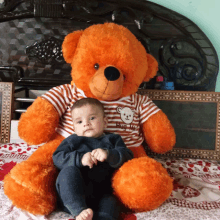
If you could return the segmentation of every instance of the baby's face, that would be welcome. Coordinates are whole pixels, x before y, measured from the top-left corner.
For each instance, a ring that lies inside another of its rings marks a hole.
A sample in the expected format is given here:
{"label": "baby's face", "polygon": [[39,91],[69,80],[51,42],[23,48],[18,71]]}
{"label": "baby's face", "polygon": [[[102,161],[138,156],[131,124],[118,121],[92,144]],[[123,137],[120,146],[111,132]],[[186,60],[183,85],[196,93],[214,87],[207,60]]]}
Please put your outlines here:
{"label": "baby's face", "polygon": [[78,136],[94,137],[95,138],[100,136],[104,133],[103,132],[107,125],[107,119],[108,118],[104,117],[102,110],[98,107],[94,105],[89,105],[89,104],[79,108],[75,108],[72,112],[73,123],[75,132]]}

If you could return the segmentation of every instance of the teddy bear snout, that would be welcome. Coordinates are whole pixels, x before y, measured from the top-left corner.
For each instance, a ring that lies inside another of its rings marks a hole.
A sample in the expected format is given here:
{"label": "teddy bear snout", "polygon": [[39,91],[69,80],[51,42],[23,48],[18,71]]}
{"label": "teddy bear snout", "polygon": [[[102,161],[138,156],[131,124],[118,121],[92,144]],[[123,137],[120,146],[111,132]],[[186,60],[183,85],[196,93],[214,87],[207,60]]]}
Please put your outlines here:
{"label": "teddy bear snout", "polygon": [[104,74],[107,80],[109,81],[113,81],[117,80],[120,76],[120,73],[118,69],[112,66],[107,67],[104,71]]}
{"label": "teddy bear snout", "polygon": [[89,87],[93,97],[100,98],[98,99],[105,100],[114,100],[118,98],[119,98],[122,93],[124,82],[123,72],[121,74],[120,70],[113,66],[101,66],[91,78],[89,83]]}

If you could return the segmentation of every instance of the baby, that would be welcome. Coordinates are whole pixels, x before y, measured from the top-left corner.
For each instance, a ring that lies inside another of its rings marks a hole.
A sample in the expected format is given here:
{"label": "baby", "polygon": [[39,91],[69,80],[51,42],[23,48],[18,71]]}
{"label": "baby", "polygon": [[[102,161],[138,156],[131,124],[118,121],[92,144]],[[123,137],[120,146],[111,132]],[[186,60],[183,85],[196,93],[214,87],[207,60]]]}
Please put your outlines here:
{"label": "baby", "polygon": [[119,135],[111,133],[104,133],[104,130],[107,126],[107,118],[105,117],[103,105],[98,100],[91,98],[84,98],[75,102],[71,110],[75,134],[71,135],[62,142],[53,155],[53,160],[55,165],[60,171],[56,183],[56,187],[63,210],[69,213],[78,220],[116,220],[119,218],[120,210],[120,206],[113,194],[111,184],[112,173],[121,166],[125,162],[133,158],[133,153],[125,145],[122,139]]}

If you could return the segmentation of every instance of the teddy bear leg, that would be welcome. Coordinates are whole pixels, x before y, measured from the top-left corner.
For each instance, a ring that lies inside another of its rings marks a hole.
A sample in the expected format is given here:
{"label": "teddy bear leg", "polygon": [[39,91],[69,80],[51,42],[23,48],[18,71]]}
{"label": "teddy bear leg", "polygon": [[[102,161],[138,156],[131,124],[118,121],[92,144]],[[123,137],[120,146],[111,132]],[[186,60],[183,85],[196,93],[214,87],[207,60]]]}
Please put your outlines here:
{"label": "teddy bear leg", "polygon": [[139,158],[135,158],[127,162],[117,171],[113,177],[112,185],[114,190],[115,195],[119,198],[124,205],[129,208],[136,212],[140,212],[147,211],[155,209],[161,205],[170,195],[172,191],[173,187],[173,180],[168,174],[165,168],[158,162],[148,157],[143,157]]}
{"label": "teddy bear leg", "polygon": [[60,144],[64,139],[64,137],[57,133],[55,133],[52,137],[50,141],[43,145],[38,148],[27,160],[30,161],[35,161],[41,164],[43,164],[49,166],[53,165],[53,161],[52,156],[55,151]]}
{"label": "teddy bear leg", "polygon": [[42,146],[35,151],[29,159],[18,164],[7,174],[4,180],[4,191],[7,196],[11,199],[13,204],[19,208],[20,208],[34,214],[45,215],[51,213],[55,209],[56,205],[56,192],[55,185],[56,179],[58,172],[51,161],[53,153],[64,138],[56,133],[51,141]]}
{"label": "teddy bear leg", "polygon": [[143,146],[142,145],[138,147],[129,147],[129,149],[133,152],[134,158],[145,157],[147,156],[146,152]]}

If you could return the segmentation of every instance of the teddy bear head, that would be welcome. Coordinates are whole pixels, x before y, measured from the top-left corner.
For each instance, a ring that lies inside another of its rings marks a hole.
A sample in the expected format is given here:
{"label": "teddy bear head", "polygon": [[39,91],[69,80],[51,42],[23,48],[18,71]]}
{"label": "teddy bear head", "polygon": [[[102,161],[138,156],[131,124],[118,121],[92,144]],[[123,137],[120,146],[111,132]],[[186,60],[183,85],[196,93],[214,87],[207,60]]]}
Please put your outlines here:
{"label": "teddy bear head", "polygon": [[90,26],[84,30],[75,31],[67,35],[64,40],[62,47],[63,56],[66,62],[71,64],[72,69],[71,73],[72,79],[72,84],[74,83],[79,89],[83,90],[86,96],[109,101],[118,99],[135,93],[142,82],[148,81],[155,76],[158,69],[158,64],[154,57],[147,53],[144,47],[130,31],[122,25],[118,25],[114,23],[104,23]]}

